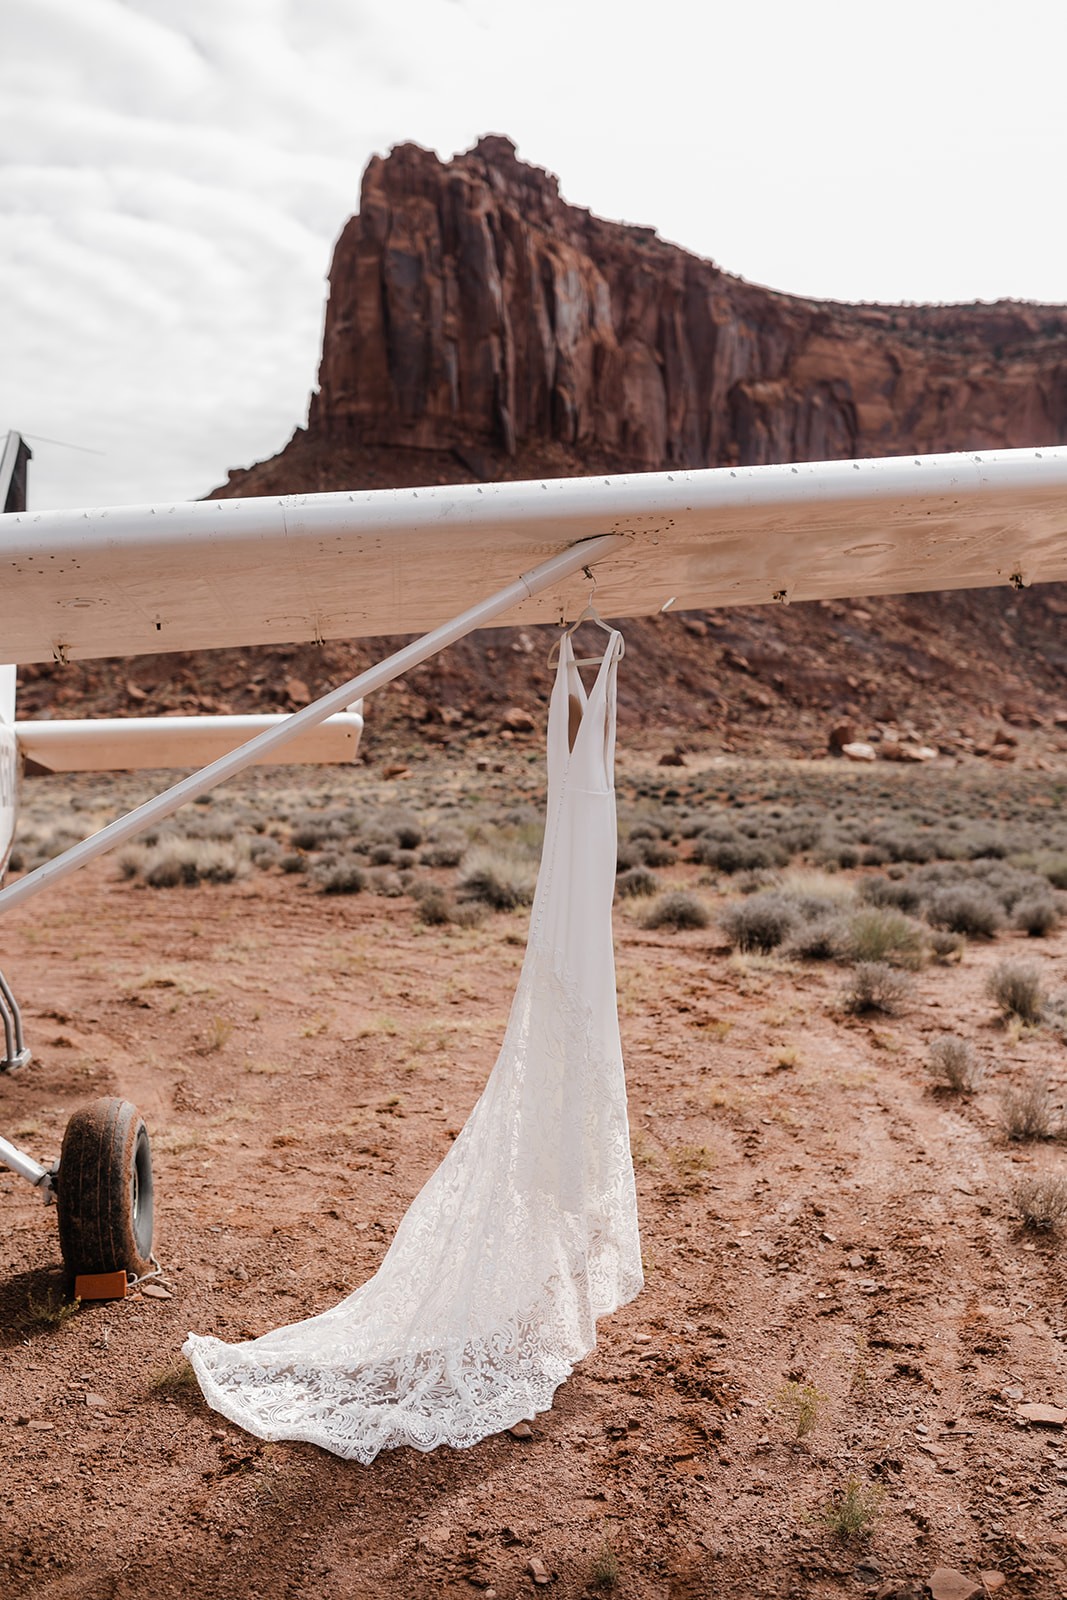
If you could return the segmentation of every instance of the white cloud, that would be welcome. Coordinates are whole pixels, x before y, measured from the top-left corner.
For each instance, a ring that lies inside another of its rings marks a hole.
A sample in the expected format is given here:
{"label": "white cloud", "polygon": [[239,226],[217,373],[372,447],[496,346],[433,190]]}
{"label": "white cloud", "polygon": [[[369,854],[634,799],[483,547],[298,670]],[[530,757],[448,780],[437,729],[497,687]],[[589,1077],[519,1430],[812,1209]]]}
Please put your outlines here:
{"label": "white cloud", "polygon": [[7,324],[0,373],[0,428],[13,426],[106,452],[94,457],[39,444],[30,477],[33,503],[102,503],[196,495],[223,478],[227,469],[273,452],[303,418],[315,373],[331,244],[358,200],[359,175],[370,155],[408,138],[450,154],[486,131],[510,133],[524,157],[557,171],[568,197],[605,215],[643,222],[731,270],[790,291],[842,298],[933,299],[1020,297],[1067,300],[1063,213],[1048,177],[1065,166],[1067,136],[1059,78],[1067,37],[1067,10],[1042,0],[1018,0],[1009,17],[986,0],[860,8],[843,0],[755,0],[748,6],[558,0],[502,7],[497,0],[411,0],[402,8],[344,0],[37,0],[7,16],[0,72],[0,294]]}

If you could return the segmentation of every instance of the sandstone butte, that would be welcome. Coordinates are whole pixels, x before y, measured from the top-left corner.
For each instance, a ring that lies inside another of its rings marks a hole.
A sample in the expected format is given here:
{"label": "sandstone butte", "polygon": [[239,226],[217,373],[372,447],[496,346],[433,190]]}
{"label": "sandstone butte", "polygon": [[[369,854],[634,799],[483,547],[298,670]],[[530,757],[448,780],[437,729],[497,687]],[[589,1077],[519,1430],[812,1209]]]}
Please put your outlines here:
{"label": "sandstone butte", "polygon": [[318,392],[310,405],[309,432],[330,435],[347,432],[364,444],[430,450],[481,444],[512,458],[523,445],[553,443],[635,468],[700,467],[1060,443],[1067,437],[1067,308],[1008,303],[986,306],[852,306],[789,297],[745,282],[657,237],[653,229],[607,222],[562,201],[555,176],[518,160],[512,142],[497,135],[448,163],[410,143],[371,161],[364,176],[359,210],[340,234],[332,265]]}
{"label": "sandstone butte", "polygon": [[[306,421],[278,457],[230,473],[223,496],[1034,445],[1067,441],[1067,308],[1022,304],[931,306],[845,305],[791,297],[747,282],[657,237],[654,229],[608,222],[561,200],[557,178],[519,160],[509,139],[492,135],[447,163],[409,143],[366,167],[358,212],[345,224],[333,254],[318,386]],[[622,725],[660,728],[665,744],[698,731],[719,736],[725,749],[819,754],[840,722],[857,738],[909,739],[1013,760],[1017,737],[1003,729],[1053,725],[1064,709],[1063,594],[1052,585],[1021,593],[989,591],[743,611],[628,623],[645,670],[631,672],[620,690]],[[382,652],[368,643],[149,658],[140,662],[26,670],[22,696],[28,713],[74,701],[90,712],[252,708],[300,703],[286,687],[297,681],[316,694]],[[366,750],[374,753],[376,733],[422,724],[418,740],[499,733],[501,707],[536,703],[545,695],[544,650],[528,637],[492,631],[466,640],[375,702]]]}

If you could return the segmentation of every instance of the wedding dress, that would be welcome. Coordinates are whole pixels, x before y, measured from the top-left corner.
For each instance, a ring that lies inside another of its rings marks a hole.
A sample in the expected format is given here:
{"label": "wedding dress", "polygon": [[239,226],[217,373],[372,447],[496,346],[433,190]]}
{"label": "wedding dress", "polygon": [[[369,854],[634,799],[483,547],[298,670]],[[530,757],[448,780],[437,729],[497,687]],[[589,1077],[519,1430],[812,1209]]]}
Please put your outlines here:
{"label": "wedding dress", "polygon": [[548,819],[527,948],[502,1048],[484,1091],[445,1159],[414,1200],[375,1276],[331,1310],[239,1345],[190,1334],[184,1348],[210,1406],[260,1438],[304,1440],[366,1463],[387,1446],[469,1446],[549,1407],[556,1389],[595,1344],[595,1320],[633,1298],[643,1285],[616,998],[611,922],[616,856],[614,788],[615,681],[622,636],[613,630],[594,685],[587,695],[565,635],[548,713]]}

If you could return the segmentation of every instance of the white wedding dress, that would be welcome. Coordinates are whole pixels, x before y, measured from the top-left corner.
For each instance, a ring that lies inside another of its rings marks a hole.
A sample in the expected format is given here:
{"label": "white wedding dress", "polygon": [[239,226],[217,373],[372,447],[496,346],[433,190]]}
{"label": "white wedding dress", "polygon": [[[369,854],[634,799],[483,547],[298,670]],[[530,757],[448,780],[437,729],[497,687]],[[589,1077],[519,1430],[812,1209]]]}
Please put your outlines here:
{"label": "white wedding dress", "polygon": [[614,789],[615,681],[622,636],[613,631],[593,689],[585,693],[568,636],[563,638],[548,719],[548,820],[526,954],[502,1048],[482,1096],[446,1157],[410,1206],[376,1275],[332,1310],[237,1345],[191,1334],[184,1348],[210,1406],[260,1438],[304,1440],[366,1463],[386,1446],[465,1447],[550,1407],[555,1390],[595,1344],[595,1320],[635,1297],[643,1283],[617,1012],[611,919],[616,857]]}

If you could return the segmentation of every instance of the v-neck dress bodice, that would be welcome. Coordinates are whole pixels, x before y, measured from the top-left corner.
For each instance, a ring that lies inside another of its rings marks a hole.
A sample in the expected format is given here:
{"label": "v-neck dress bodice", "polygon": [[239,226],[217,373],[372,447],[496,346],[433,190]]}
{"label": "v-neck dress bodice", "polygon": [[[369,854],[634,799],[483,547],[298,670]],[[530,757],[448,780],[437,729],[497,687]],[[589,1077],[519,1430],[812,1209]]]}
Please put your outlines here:
{"label": "v-neck dress bodice", "polygon": [[[557,1387],[595,1343],[595,1321],[639,1293],[642,1277],[610,928],[617,853],[613,777],[616,671],[623,640],[614,630],[592,687],[587,694],[565,635],[548,713],[548,817],[527,948],[501,1051],[482,1095],[443,1162],[412,1203],[376,1275],[331,1310],[241,1344],[191,1334],[184,1348],[210,1405],[249,1431],[266,1439],[302,1439],[366,1463],[387,1446],[467,1446],[548,1408]],[[582,709],[572,748],[568,734],[572,694]]]}

